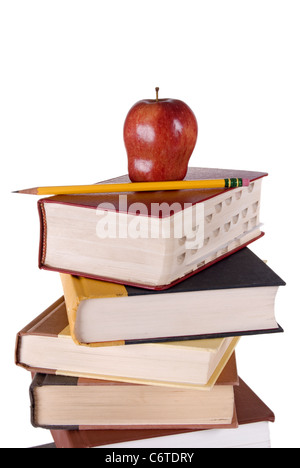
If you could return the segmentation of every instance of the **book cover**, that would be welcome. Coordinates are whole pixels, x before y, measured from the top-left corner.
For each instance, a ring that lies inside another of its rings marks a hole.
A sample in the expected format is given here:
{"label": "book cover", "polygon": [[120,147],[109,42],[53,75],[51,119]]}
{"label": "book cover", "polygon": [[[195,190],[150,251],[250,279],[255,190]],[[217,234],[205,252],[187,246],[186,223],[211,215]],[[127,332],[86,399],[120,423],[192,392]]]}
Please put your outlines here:
{"label": "book cover", "polygon": [[[262,172],[199,168],[189,168],[186,179],[211,179],[229,177],[239,177],[251,179],[250,187],[227,189],[211,189],[128,193],[122,194],[123,199],[117,194],[77,195],[67,195],[50,197],[39,200],[38,205],[41,229],[39,257],[39,268],[152,289],[166,289],[233,253],[265,234],[260,230],[259,212],[262,180],[267,174]],[[99,225],[103,220],[103,216],[108,218],[108,227],[114,225],[126,227],[126,233],[99,237]],[[128,176],[122,176],[105,183],[128,182]],[[134,236],[129,235],[128,223],[137,227]],[[174,235],[173,228],[178,225],[182,227],[180,236]],[[201,221],[197,220],[195,211],[202,207]],[[191,218],[191,222],[182,222],[182,212]],[[166,235],[168,228],[172,234]]]}

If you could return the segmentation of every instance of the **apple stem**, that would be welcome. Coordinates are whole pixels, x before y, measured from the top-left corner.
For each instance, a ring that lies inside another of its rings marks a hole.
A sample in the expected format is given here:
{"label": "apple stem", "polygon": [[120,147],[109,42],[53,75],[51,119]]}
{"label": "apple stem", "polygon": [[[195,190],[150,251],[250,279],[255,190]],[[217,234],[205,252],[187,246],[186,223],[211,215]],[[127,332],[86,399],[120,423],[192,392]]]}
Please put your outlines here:
{"label": "apple stem", "polygon": [[155,88],[156,94],[156,101],[158,101],[158,95],[159,87],[157,87]]}

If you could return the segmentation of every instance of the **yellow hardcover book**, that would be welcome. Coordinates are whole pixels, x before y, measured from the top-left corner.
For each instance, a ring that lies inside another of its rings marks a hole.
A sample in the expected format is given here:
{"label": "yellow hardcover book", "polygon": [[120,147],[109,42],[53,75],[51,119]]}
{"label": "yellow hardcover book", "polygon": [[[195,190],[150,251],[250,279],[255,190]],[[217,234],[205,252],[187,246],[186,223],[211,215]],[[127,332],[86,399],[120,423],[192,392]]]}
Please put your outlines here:
{"label": "yellow hardcover book", "polygon": [[[78,309],[81,308],[85,301],[89,301],[96,299],[102,299],[122,297],[127,297],[127,291],[125,286],[113,283],[95,280],[83,277],[79,277],[66,274],[60,274],[62,283],[71,335],[76,344],[83,345],[84,343],[78,340],[76,333],[76,322]],[[124,340],[115,340],[111,342],[88,343],[89,346],[114,345],[124,345]]]}

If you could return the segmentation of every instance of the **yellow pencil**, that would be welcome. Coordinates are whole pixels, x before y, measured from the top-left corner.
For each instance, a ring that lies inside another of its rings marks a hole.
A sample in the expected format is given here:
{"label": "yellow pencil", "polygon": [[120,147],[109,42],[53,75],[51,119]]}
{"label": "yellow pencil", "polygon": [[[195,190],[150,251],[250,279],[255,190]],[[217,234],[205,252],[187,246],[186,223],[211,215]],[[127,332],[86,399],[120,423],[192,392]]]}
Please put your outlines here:
{"label": "yellow pencil", "polygon": [[56,195],[79,194],[97,194],[102,193],[144,191],[182,190],[210,188],[229,188],[240,187],[249,185],[249,180],[240,178],[231,178],[227,179],[218,179],[196,180],[149,182],[138,182],[114,184],[100,184],[86,185],[60,186],[36,187],[30,189],[20,190],[13,193],[40,195]]}

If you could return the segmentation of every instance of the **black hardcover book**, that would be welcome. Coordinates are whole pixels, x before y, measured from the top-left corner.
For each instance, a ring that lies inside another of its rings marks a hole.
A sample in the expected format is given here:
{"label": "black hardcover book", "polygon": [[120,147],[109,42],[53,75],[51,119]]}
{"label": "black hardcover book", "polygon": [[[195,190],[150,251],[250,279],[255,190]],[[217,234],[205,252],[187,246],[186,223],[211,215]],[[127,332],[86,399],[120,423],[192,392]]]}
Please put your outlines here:
{"label": "black hardcover book", "polygon": [[67,310],[73,338],[76,342],[82,344],[116,342],[123,344],[220,337],[283,331],[275,320],[275,298],[279,287],[285,285],[284,281],[263,261],[248,248],[244,248],[210,267],[194,275],[166,290],[151,290],[125,285],[116,285],[82,277],[61,274]]}

